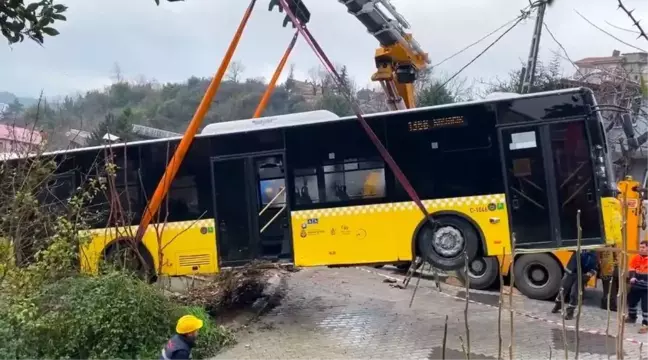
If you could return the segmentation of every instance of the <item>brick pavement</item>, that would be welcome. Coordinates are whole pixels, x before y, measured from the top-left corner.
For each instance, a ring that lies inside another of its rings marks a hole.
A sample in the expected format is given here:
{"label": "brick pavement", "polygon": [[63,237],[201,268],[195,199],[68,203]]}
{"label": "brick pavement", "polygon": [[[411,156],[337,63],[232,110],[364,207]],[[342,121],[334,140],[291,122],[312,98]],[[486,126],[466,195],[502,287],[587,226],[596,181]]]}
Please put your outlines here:
{"label": "brick pavement", "polygon": [[[291,275],[288,281],[288,291],[281,305],[237,335],[238,344],[218,355],[216,359],[433,359],[441,358],[444,321],[446,314],[449,320],[446,359],[464,358],[461,344],[467,344],[463,313],[465,302],[437,292],[430,281],[422,280],[411,309],[409,305],[413,287],[405,290],[396,289],[383,282],[383,276],[348,267],[347,269],[307,269]],[[561,327],[522,316],[515,316],[514,343],[514,358],[519,359],[547,359],[551,350],[553,358],[563,358],[564,350]],[[498,351],[497,318],[499,311],[491,306],[469,303],[470,347],[471,359],[496,359]],[[580,333],[581,360],[607,359],[605,336]],[[544,315],[551,304],[515,297],[515,303]],[[502,313],[502,355],[508,359],[509,331],[508,312]],[[639,346],[626,341],[624,347],[626,359],[639,359]],[[583,315],[583,327],[601,327],[600,320],[593,316]],[[575,341],[574,330],[567,331],[568,347],[571,352]],[[444,291],[456,295],[461,289],[444,286]],[[609,339],[608,347],[614,359],[614,340]],[[483,293],[483,301],[492,302],[492,294]]]}

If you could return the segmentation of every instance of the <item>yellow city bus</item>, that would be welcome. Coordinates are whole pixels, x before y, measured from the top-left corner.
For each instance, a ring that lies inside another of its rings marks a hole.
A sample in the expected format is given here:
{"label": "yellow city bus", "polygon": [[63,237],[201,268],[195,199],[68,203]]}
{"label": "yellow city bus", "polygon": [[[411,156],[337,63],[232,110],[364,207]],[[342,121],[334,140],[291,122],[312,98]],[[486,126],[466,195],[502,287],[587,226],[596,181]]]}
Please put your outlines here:
{"label": "yellow city bus", "polygon": [[[139,261],[165,275],[206,274],[259,259],[290,263],[300,267],[406,263],[419,254],[439,269],[454,270],[464,267],[464,252],[472,262],[509,251],[512,233],[516,234],[518,249],[558,249],[576,245],[575,211],[582,210],[584,246],[600,246],[613,241],[618,225],[612,221],[619,202],[614,197],[606,142],[591,90],[572,89],[367,115],[368,122],[413,185],[438,226],[432,227],[396,180],[354,116],[341,118],[323,111],[210,124],[195,139],[164,203],[157,225],[150,225],[139,246],[142,254]],[[49,154],[60,160],[59,170],[73,191],[88,175],[90,166],[110,153],[117,168],[115,187],[122,205],[128,203],[126,225],[114,221],[117,217],[97,219],[91,231],[92,241],[82,249],[82,267],[91,273],[135,232],[140,216],[180,138],[171,138],[80,149]],[[104,198],[94,201],[95,207],[106,209],[111,200]],[[550,269],[552,258],[533,262]]]}

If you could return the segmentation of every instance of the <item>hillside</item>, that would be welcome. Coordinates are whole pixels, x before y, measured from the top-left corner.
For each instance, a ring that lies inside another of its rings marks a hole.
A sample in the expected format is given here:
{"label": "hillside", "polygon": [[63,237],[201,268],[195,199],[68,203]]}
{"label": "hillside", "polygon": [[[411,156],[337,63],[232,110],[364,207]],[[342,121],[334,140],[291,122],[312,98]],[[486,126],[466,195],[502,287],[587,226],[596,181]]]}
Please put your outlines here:
{"label": "hillside", "polygon": [[[72,128],[92,132],[98,129],[105,131],[109,124],[125,123],[138,124],[174,132],[183,132],[194,113],[209,83],[209,79],[192,77],[185,82],[161,84],[154,81],[143,81],[135,82],[119,81],[103,89],[90,91],[77,97],[67,97],[55,104],[43,101],[39,109],[34,105],[17,114],[5,114],[4,122],[13,122],[24,125],[34,125],[47,134],[49,148],[63,148],[69,145],[64,133]],[[307,81],[299,81],[290,76],[286,82],[277,86],[264,112],[264,116],[322,109],[329,110],[341,116],[352,114],[349,103],[327,75],[320,72],[319,77],[313,77]],[[251,118],[267,85],[262,79],[239,80],[233,76],[222,83],[212,106],[203,124],[240,119]],[[355,95],[366,113],[386,110],[384,96],[381,91],[370,89],[356,89],[343,67],[342,72],[349,91]],[[444,102],[452,101],[452,98],[443,97]]]}
{"label": "hillside", "polygon": [[38,101],[38,99],[29,97],[19,97],[12,93],[7,91],[0,91],[0,104],[12,104],[17,99],[23,106],[27,107],[35,105]]}

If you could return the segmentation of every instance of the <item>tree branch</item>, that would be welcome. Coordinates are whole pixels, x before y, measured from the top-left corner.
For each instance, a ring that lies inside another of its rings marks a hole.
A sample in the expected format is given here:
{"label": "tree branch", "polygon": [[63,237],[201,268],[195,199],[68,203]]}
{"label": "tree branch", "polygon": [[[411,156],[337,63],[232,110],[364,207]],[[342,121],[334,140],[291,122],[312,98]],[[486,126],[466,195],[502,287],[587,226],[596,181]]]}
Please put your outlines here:
{"label": "tree branch", "polygon": [[638,30],[639,34],[638,38],[642,37],[646,40],[648,41],[648,36],[639,23],[640,21],[635,18],[633,14],[634,10],[628,10],[623,3],[622,0],[617,0],[618,2],[618,8],[622,9],[626,14],[632,21],[634,25]]}

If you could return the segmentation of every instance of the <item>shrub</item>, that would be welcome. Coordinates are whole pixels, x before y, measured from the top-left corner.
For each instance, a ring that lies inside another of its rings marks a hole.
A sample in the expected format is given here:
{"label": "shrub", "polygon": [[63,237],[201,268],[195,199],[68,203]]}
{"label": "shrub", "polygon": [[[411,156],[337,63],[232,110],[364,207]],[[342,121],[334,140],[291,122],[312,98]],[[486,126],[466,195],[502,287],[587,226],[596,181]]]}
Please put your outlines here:
{"label": "shrub", "polygon": [[[177,307],[157,289],[124,274],[115,272],[101,277],[78,276],[60,280],[45,287],[34,297],[13,301],[4,321],[8,323],[8,327],[2,330],[9,336],[4,339],[16,339],[18,344],[0,344],[0,354],[14,358],[157,358],[160,350],[173,329]],[[15,350],[14,356],[9,354]]]}

